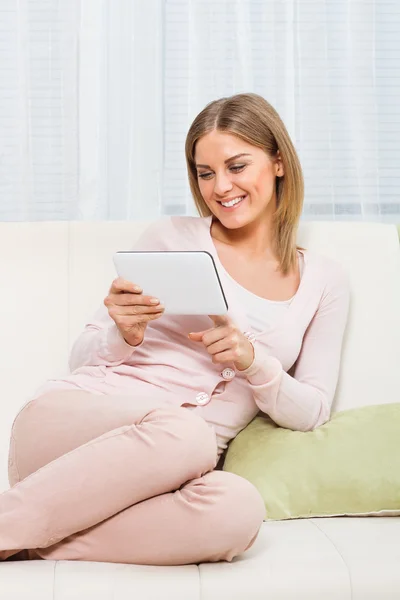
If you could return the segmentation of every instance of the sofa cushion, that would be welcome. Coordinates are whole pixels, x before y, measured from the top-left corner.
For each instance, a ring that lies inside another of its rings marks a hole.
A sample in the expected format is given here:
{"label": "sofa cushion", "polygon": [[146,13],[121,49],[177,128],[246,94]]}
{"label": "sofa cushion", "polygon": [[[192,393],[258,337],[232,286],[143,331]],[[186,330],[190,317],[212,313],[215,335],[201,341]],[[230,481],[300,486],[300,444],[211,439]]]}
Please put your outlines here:
{"label": "sofa cushion", "polygon": [[266,417],[258,417],[232,441],[225,460],[224,469],[242,476],[250,481],[257,487],[264,499],[266,508],[266,519],[274,520],[320,516],[351,515],[400,515],[400,455],[399,451],[400,403],[370,406],[335,413],[329,422],[311,432],[298,432],[279,427]]}
{"label": "sofa cushion", "polygon": [[349,276],[351,289],[351,296],[349,318],[344,341],[339,381],[333,405],[333,411],[340,411],[368,405],[397,402],[400,383],[399,357],[400,353],[400,259],[398,232],[394,225],[371,223],[330,222],[312,223],[302,223],[299,232],[299,241],[300,245],[320,254],[328,256],[342,264]]}

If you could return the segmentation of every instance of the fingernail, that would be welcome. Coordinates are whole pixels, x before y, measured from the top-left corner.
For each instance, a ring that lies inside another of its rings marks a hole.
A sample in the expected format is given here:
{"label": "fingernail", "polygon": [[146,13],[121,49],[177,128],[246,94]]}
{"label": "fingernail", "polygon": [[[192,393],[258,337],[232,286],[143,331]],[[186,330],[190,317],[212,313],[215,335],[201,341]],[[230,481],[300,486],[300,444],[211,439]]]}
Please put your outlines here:
{"label": "fingernail", "polygon": [[160,301],[158,299],[154,298],[150,300],[150,303],[154,305],[159,304]]}

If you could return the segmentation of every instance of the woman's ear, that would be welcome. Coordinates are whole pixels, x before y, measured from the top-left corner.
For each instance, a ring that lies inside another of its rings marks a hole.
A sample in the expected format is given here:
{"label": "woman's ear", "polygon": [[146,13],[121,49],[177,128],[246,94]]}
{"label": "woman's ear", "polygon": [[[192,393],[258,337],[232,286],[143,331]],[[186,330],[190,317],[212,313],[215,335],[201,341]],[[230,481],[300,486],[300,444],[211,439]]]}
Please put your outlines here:
{"label": "woman's ear", "polygon": [[278,177],[282,177],[284,174],[284,169],[282,160],[281,155],[279,150],[278,150],[276,155],[275,164],[275,175]]}

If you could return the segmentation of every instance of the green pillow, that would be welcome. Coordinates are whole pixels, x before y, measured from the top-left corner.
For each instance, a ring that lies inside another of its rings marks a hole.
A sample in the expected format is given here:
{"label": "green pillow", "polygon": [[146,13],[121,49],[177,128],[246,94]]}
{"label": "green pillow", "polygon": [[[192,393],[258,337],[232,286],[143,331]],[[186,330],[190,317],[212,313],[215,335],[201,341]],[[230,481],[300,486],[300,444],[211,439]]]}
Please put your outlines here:
{"label": "green pillow", "polygon": [[225,458],[223,469],[242,476],[254,484],[264,498],[266,509],[266,520],[270,520],[347,515],[379,515],[383,516],[400,515],[400,403],[357,408],[334,414],[329,422],[310,432],[298,432],[279,427],[267,417],[258,416],[231,442]]}

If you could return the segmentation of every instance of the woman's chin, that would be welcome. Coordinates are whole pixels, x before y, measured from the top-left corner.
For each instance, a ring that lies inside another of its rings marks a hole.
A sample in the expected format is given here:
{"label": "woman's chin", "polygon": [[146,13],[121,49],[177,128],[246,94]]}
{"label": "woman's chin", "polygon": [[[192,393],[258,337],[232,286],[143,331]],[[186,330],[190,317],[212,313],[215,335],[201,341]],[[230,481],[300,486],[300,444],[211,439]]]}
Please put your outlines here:
{"label": "woman's chin", "polygon": [[232,230],[241,228],[249,224],[251,220],[248,215],[236,215],[238,216],[226,218],[222,217],[218,217],[221,223],[226,229],[230,229]]}

